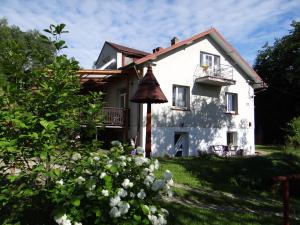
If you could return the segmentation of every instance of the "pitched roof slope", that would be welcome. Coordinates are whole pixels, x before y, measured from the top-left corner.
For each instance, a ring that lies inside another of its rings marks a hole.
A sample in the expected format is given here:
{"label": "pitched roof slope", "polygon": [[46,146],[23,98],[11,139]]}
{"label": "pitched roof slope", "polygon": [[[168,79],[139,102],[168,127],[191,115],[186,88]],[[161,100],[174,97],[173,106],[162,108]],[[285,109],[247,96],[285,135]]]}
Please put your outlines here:
{"label": "pitched roof slope", "polygon": [[179,42],[167,48],[165,48],[156,52],[152,54],[150,54],[142,58],[135,61],[135,64],[142,64],[150,60],[154,60],[159,56],[178,48],[185,45],[189,45],[201,38],[202,38],[208,35],[216,42],[220,45],[225,52],[240,66],[242,70],[252,78],[255,82],[260,83],[258,82],[263,82],[259,75],[252,68],[239,54],[223,37],[215,28],[212,28],[208,30],[200,33],[192,37],[185,40]]}
{"label": "pitched roof slope", "polygon": [[139,50],[131,48],[125,46],[110,42],[106,41],[107,45],[108,44],[117,50],[121,52],[134,55],[138,56],[142,56],[143,57],[150,54],[151,53],[149,53]]}

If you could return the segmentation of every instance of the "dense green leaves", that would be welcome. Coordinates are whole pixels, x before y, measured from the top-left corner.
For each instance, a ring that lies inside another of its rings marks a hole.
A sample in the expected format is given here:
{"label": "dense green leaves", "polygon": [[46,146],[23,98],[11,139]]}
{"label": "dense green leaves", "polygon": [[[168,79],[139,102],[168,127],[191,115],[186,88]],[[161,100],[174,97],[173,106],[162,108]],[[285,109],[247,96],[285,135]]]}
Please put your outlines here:
{"label": "dense green leaves", "polygon": [[[65,47],[65,42],[60,39],[60,35],[64,32],[65,25],[50,25],[50,31],[51,37],[40,37],[39,32],[22,32],[16,27],[9,27],[5,20],[0,20],[0,74],[5,83],[0,84],[0,224],[13,224],[19,222],[23,224],[43,224],[52,213],[53,202],[60,202],[59,198],[50,199],[51,191],[56,181],[64,170],[69,170],[68,165],[74,152],[80,152],[85,155],[94,148],[80,142],[81,124],[88,124],[87,129],[96,130],[92,127],[96,124],[95,116],[101,108],[101,93],[95,93],[88,95],[80,95],[80,82],[76,73],[79,68],[77,60],[69,59],[64,55],[59,55],[59,50]],[[32,210],[38,210],[34,212],[40,219],[45,217],[44,221],[35,222],[23,215]],[[80,199],[74,198],[70,201],[75,207],[80,206]],[[64,190],[68,194],[68,189]]]}
{"label": "dense green leaves", "polygon": [[262,137],[265,143],[279,143],[283,144],[285,139],[286,129],[286,125],[292,118],[300,115],[300,50],[300,22],[294,22],[291,24],[292,28],[289,34],[275,41],[273,45],[266,44],[257,56],[254,68],[260,76],[265,80],[269,87],[266,91],[257,93],[256,98],[256,128],[258,138]]}

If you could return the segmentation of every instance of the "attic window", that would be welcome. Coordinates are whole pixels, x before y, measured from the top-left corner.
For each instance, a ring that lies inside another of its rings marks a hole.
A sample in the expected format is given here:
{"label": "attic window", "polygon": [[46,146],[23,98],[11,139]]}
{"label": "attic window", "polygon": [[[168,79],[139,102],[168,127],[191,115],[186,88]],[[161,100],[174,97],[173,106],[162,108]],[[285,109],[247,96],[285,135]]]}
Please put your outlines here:
{"label": "attic window", "polygon": [[200,54],[200,66],[207,66],[209,68],[217,68],[215,67],[219,68],[220,66],[220,56],[204,52],[201,51]]}

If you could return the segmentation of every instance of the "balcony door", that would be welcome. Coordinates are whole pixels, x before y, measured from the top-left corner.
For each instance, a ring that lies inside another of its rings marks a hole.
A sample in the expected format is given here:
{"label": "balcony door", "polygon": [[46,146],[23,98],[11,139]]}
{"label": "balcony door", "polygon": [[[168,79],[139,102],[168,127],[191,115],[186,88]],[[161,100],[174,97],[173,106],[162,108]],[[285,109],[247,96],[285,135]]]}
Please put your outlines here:
{"label": "balcony door", "polygon": [[211,54],[209,53],[204,52],[200,52],[200,66],[206,71],[204,72],[212,73],[216,74],[218,72],[220,68],[220,56]]}

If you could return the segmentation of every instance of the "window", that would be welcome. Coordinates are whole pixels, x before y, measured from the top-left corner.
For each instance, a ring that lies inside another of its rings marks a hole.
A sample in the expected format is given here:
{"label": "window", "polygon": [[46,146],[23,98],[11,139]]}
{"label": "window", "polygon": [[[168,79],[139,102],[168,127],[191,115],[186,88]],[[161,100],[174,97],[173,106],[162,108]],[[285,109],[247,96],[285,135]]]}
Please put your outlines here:
{"label": "window", "polygon": [[208,68],[218,69],[220,66],[220,56],[211,54],[204,52],[200,52],[200,66],[208,66]]}
{"label": "window", "polygon": [[189,96],[190,92],[189,87],[185,86],[173,85],[173,97],[172,106],[179,108],[186,109],[190,108],[189,107]]}
{"label": "window", "polygon": [[237,144],[237,132],[227,132],[227,146],[236,146]]}
{"label": "window", "polygon": [[226,112],[230,113],[234,113],[237,114],[238,112],[238,101],[237,94],[235,93],[226,93]]}
{"label": "window", "polygon": [[126,108],[127,104],[126,103],[126,91],[125,90],[121,90],[119,93],[119,107],[122,108]]}

